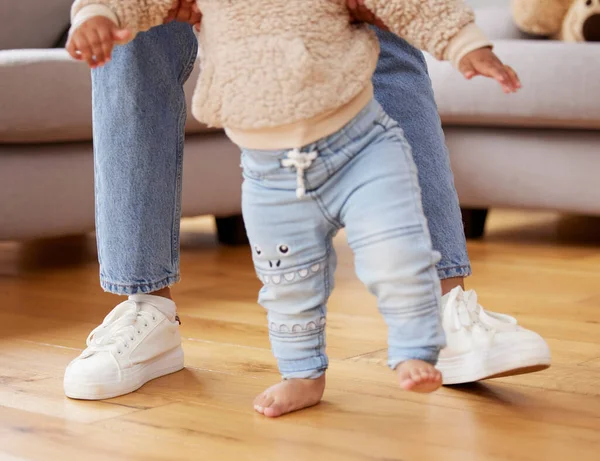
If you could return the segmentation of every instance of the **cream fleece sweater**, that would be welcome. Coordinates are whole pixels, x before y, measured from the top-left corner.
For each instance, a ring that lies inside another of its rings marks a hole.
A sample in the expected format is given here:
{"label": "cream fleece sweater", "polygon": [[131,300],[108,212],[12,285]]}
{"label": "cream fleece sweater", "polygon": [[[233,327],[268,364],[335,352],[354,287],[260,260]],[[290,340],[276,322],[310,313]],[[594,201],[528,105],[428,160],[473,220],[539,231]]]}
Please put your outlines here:
{"label": "cream fleece sweater", "polygon": [[[367,25],[351,25],[345,0],[196,0],[204,18],[199,36],[201,65],[202,69],[192,104],[192,112],[196,118],[210,126],[225,127],[233,141],[246,148],[263,149],[280,149],[301,147],[337,131],[352,119],[372,98],[371,78],[374,72],[379,52],[377,38]],[[392,31],[418,48],[429,52],[437,58],[450,60],[455,66],[466,53],[491,44],[474,24],[474,13],[461,0],[365,0],[365,5],[381,19]],[[72,9],[72,21],[74,29],[92,16],[103,15],[134,34],[160,24],[177,0],[76,0]]]}

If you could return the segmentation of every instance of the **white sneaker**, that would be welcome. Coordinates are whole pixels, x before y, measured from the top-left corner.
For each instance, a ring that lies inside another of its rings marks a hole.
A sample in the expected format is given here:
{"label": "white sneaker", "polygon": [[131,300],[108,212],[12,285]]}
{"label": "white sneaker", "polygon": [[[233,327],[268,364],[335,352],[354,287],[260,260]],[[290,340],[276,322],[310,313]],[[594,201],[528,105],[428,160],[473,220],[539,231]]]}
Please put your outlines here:
{"label": "white sneaker", "polygon": [[464,291],[458,286],[442,298],[442,319],[447,341],[447,347],[441,351],[437,367],[442,372],[444,385],[448,385],[472,382],[491,378],[535,372],[548,368],[552,362],[549,348],[544,339],[536,333],[519,326],[514,318],[507,315],[485,311],[477,302],[477,294],[473,291]]}
{"label": "white sneaker", "polygon": [[184,366],[178,318],[171,320],[152,304],[153,296],[143,295],[134,295],[116,307],[104,320],[102,324],[91,332],[87,340],[87,348],[67,366],[64,379],[64,391],[68,397],[76,399],[95,400],[111,398],[133,392],[152,379],[181,370]]}

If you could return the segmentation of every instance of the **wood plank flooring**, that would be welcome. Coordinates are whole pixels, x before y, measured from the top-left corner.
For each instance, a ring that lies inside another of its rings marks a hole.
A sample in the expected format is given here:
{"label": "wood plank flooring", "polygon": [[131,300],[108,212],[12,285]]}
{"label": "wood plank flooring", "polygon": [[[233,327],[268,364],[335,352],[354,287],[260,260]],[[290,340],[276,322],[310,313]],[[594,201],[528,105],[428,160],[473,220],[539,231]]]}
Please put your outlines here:
{"label": "wood plank flooring", "polygon": [[467,283],[477,290],[484,307],[517,316],[521,323],[546,337],[553,351],[553,366],[545,372],[444,389],[430,396],[408,394],[397,389],[393,374],[383,366],[387,335],[373,299],[354,276],[351,255],[342,235],[335,241],[339,256],[336,289],[329,305],[328,343],[331,365],[325,399],[321,406],[273,421],[254,414],[251,404],[254,395],[279,379],[269,348],[264,312],[255,302],[259,283],[254,274],[248,248],[224,248],[215,244],[210,221],[204,218],[183,222],[182,281],[174,291],[181,316],[187,367],[184,371],[152,382],[133,394],[103,402],[79,402],[66,399],[61,391],[64,367],[83,347],[88,333],[120,299],[100,291],[92,238],[69,239],[51,244],[0,244],[0,461],[191,460],[282,460],[521,461],[600,460],[600,219],[563,217],[550,213],[493,211],[485,240],[468,243],[475,274]]}

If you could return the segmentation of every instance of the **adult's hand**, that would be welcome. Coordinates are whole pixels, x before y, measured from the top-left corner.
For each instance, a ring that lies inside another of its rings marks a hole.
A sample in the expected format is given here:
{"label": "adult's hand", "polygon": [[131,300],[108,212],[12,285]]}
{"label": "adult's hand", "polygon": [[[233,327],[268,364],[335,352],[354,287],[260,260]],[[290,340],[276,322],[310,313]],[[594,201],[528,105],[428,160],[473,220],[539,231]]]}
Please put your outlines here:
{"label": "adult's hand", "polygon": [[193,25],[198,31],[200,27],[202,15],[198,8],[195,0],[179,0],[177,4],[170,10],[167,17],[163,23],[168,23],[174,21],[184,22]]}
{"label": "adult's hand", "polygon": [[363,22],[368,23],[374,25],[383,30],[389,30],[389,28],[367,8],[364,4],[364,0],[347,0],[347,6],[350,12],[353,19],[357,22]]}

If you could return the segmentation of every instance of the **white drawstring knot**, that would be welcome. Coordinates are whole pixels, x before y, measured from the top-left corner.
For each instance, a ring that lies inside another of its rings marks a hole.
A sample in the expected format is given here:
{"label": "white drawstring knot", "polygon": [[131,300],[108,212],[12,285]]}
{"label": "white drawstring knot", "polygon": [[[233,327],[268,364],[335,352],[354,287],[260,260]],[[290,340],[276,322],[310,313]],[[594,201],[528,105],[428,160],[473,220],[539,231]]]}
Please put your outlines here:
{"label": "white drawstring knot", "polygon": [[314,151],[303,153],[297,148],[287,153],[287,157],[280,162],[283,167],[292,167],[296,169],[297,177],[297,185],[296,194],[299,199],[304,197],[306,195],[305,178],[305,170],[309,168],[314,160],[318,157],[318,152]]}

